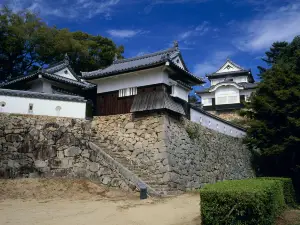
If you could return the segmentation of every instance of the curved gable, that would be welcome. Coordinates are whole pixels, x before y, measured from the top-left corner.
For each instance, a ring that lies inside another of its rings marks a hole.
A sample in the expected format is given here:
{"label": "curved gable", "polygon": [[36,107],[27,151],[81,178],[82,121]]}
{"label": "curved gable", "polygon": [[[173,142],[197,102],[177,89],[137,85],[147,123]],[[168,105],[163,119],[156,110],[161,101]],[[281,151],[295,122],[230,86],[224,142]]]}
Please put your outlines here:
{"label": "curved gable", "polygon": [[241,68],[240,68],[231,62],[232,61],[227,61],[216,73],[232,72],[241,71]]}
{"label": "curved gable", "polygon": [[236,83],[230,82],[223,82],[221,83],[220,83],[216,85],[212,88],[211,88],[209,92],[213,92],[217,90],[218,88],[226,86],[231,86],[236,87],[234,88],[241,90],[245,88],[241,86]]}

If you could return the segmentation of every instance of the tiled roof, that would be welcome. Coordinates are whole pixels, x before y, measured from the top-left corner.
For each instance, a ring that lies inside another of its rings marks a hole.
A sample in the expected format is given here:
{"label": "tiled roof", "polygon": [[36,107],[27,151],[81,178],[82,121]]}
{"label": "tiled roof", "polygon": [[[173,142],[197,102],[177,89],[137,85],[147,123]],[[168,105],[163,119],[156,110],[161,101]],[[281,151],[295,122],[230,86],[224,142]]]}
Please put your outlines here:
{"label": "tiled roof", "polygon": [[253,76],[251,72],[251,70],[241,70],[237,71],[234,71],[218,73],[213,73],[205,76],[210,79],[216,78],[229,77],[244,76],[248,76],[249,80],[252,82],[254,82],[254,80]]}
{"label": "tiled roof", "polygon": [[69,58],[67,54],[66,53],[64,60],[54,64],[48,66],[50,67],[43,69],[42,68],[42,72],[53,74],[65,68],[68,68],[69,70],[75,78],[79,81],[80,81],[80,79],[72,68],[71,69]]}
{"label": "tiled roof", "polygon": [[152,67],[162,65],[167,62],[170,62],[171,67],[182,72],[198,83],[204,83],[204,81],[198,77],[197,77],[192,74],[187,70],[180,67],[174,62],[172,60],[181,55],[178,47],[169,48],[169,49],[137,57],[127,59],[117,60],[113,62],[113,64],[105,68],[90,72],[82,72],[82,77],[89,80],[91,79],[95,79],[115,75],[122,73],[129,72]]}
{"label": "tiled roof", "polygon": [[208,74],[207,77],[214,77],[226,75],[233,75],[248,74],[248,76],[250,71],[248,70],[240,70],[238,71],[232,71],[217,73]]}
{"label": "tiled roof", "polygon": [[215,85],[213,85],[209,88],[204,89],[196,92],[200,94],[203,93],[207,93],[217,85],[225,83],[230,83],[235,84],[239,86],[244,88],[245,89],[255,89],[257,87],[258,83],[251,83],[245,82],[237,83],[233,81],[223,81]]}
{"label": "tiled roof", "polygon": [[228,57],[226,61],[217,71],[221,70],[224,65],[228,62],[235,66],[235,67],[239,69],[239,71],[248,71],[239,65],[235,63],[231,60],[230,60]]}
{"label": "tiled roof", "polygon": [[220,72],[216,72],[206,75],[206,77],[211,78],[215,78],[228,76],[232,76],[247,75],[250,79],[250,80],[254,82],[254,78],[253,77],[250,69],[248,69],[248,70],[235,63],[229,59],[227,59],[225,63],[216,71],[218,71],[228,62],[237,68],[239,69],[236,71]]}
{"label": "tiled roof", "polygon": [[243,83],[238,83],[238,85],[240,85],[244,87],[246,89],[253,89],[257,87],[258,85],[258,83],[253,83],[241,82]]}
{"label": "tiled roof", "polygon": [[131,108],[131,112],[135,112],[148,111],[162,109],[167,109],[180,114],[185,115],[184,109],[183,109],[182,105],[174,101],[166,92],[162,91],[154,91],[152,92],[146,92],[140,93],[134,97],[134,100]]}
{"label": "tiled roof", "polygon": [[63,77],[58,75],[46,73],[47,72],[37,72],[27,76],[22,76],[8,82],[0,84],[0,87],[6,87],[12,84],[28,80],[33,79],[38,77],[38,75],[41,75],[46,78],[65,83],[77,86],[82,88],[87,89],[95,87],[95,85],[87,82],[78,81]]}
{"label": "tiled roof", "polygon": [[82,97],[71,95],[52,94],[36,92],[26,91],[15,90],[5,89],[0,89],[0,95],[14,96],[21,97],[37,98],[41,99],[58,100],[63,101],[82,102],[86,102],[86,100]]}
{"label": "tiled roof", "polygon": [[171,48],[169,49],[137,57],[127,59],[119,60],[114,61],[112,65],[105,68],[90,72],[82,72],[83,77],[86,78],[97,78],[102,77],[106,75],[119,73],[134,69],[139,69],[137,68],[148,66],[166,62],[170,55],[172,55],[176,52],[178,52],[178,48]]}

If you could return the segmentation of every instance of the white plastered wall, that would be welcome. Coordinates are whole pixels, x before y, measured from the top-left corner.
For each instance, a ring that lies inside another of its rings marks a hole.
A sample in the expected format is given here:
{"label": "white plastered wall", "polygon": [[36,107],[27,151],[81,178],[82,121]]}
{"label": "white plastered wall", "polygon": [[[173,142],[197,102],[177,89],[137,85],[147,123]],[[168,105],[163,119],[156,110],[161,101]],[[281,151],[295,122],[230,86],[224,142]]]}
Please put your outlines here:
{"label": "white plastered wall", "polygon": [[183,87],[179,84],[175,85],[172,85],[172,92],[171,96],[173,97],[177,97],[186,101],[187,103],[188,101],[188,96],[190,92],[190,90],[184,87]]}
{"label": "white plastered wall", "polygon": [[224,78],[220,78],[216,79],[211,79],[211,85],[215,85],[219,83],[224,81],[226,79]]}
{"label": "white plastered wall", "polygon": [[246,82],[248,82],[248,77],[246,76],[240,76],[236,77],[233,77],[233,81],[237,83]]}
{"label": "white plastered wall", "polygon": [[236,67],[236,66],[229,62],[226,62],[222,67],[221,69],[216,72],[216,73],[231,72],[235,71],[239,71],[240,69]]}
{"label": "white plastered wall", "polygon": [[68,68],[64,68],[66,69],[63,69],[55,73],[57,75],[67,78],[74,80],[77,80],[72,74]]}
{"label": "white plastered wall", "polygon": [[[0,111],[4,113],[28,114],[36,115],[55,116],[63,117],[80,118],[85,118],[86,110],[86,102],[74,102],[54,100],[40,99],[36,98],[20,97],[0,95],[0,103],[5,103],[5,106],[3,108],[0,104]],[[32,112],[29,112],[29,104],[32,104],[33,107]],[[59,106],[61,110],[57,110]]]}
{"label": "white plastered wall", "polygon": [[199,95],[201,96],[201,101],[204,107],[205,106],[211,106],[212,104],[212,99],[216,97],[215,96],[214,93],[207,93]]}
{"label": "white plastered wall", "polygon": [[190,112],[190,119],[191,121],[202,125],[203,126],[221,133],[231,136],[240,138],[244,137],[246,133],[245,132],[230,125],[214,118],[193,109],[191,109]]}
{"label": "white plastered wall", "polygon": [[241,103],[240,102],[240,98],[239,89],[232,85],[228,85],[224,86],[221,86],[216,89],[215,94],[216,101],[216,105],[229,104]]}
{"label": "white plastered wall", "polygon": [[36,80],[30,83],[31,87],[29,90],[30,91],[36,92],[40,92],[52,94],[53,93],[52,86],[50,82],[44,79],[39,78],[39,79]]}
{"label": "white plastered wall", "polygon": [[118,76],[114,76],[91,81],[93,83],[97,84],[97,93],[103,93],[107,92],[114,91],[126,88],[137,87],[150,85],[162,83],[169,84],[168,74],[167,73],[162,71],[162,67],[158,69],[152,69],[140,71],[129,73],[123,74]]}

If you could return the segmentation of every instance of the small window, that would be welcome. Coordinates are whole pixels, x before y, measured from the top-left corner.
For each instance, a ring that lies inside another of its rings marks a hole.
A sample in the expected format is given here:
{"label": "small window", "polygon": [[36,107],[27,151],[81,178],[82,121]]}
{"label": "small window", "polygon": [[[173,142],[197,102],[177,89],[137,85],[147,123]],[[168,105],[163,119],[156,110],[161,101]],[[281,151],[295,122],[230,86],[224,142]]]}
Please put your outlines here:
{"label": "small window", "polygon": [[137,93],[137,87],[132,87],[134,88],[127,88],[119,90],[119,97],[123,97],[136,95]]}
{"label": "small window", "polygon": [[55,108],[57,116],[60,116],[61,106],[58,106]]}
{"label": "small window", "polygon": [[68,70],[65,70],[64,73],[67,74],[68,74]]}
{"label": "small window", "polygon": [[2,112],[6,104],[5,102],[0,102],[0,107],[1,105],[0,112]]}
{"label": "small window", "polygon": [[33,103],[29,103],[28,113],[33,113]]}

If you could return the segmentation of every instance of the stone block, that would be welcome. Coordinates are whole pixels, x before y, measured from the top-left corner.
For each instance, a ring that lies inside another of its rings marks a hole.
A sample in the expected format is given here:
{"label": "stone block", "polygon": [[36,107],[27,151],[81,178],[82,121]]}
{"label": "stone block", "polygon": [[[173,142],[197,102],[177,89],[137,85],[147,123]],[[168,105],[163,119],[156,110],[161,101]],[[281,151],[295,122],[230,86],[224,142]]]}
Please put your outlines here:
{"label": "stone block", "polygon": [[147,140],[144,140],[142,143],[143,148],[147,148],[149,143]]}
{"label": "stone block", "polygon": [[98,163],[92,162],[88,162],[88,169],[93,172],[97,172],[98,171],[100,167]]}
{"label": "stone block", "polygon": [[10,168],[19,168],[20,166],[19,162],[18,162],[14,160],[9,159],[7,163],[7,166]]}
{"label": "stone block", "polygon": [[103,177],[102,183],[105,185],[109,184],[111,182],[111,178],[107,176]]}
{"label": "stone block", "polygon": [[90,156],[90,154],[88,150],[84,150],[85,151],[82,151],[81,155],[83,156],[81,157],[89,158]]}
{"label": "stone block", "polygon": [[34,166],[37,168],[43,168],[48,166],[48,161],[47,160],[43,161],[44,160],[38,160],[34,161]]}
{"label": "stone block", "polygon": [[134,129],[135,125],[133,122],[130,122],[126,124],[124,128],[127,129]]}
{"label": "stone block", "polygon": [[57,158],[60,159],[64,158],[64,152],[62,151],[58,151],[56,152],[57,154]]}
{"label": "stone block", "polygon": [[10,142],[19,142],[23,141],[23,137],[21,135],[17,134],[9,134],[7,135],[6,136],[6,140]]}
{"label": "stone block", "polygon": [[64,151],[64,155],[67,157],[73,157],[79,155],[81,153],[81,149],[78,147],[71,147],[65,150]]}
{"label": "stone block", "polygon": [[143,146],[142,142],[138,142],[134,145],[134,149],[141,149]]}

